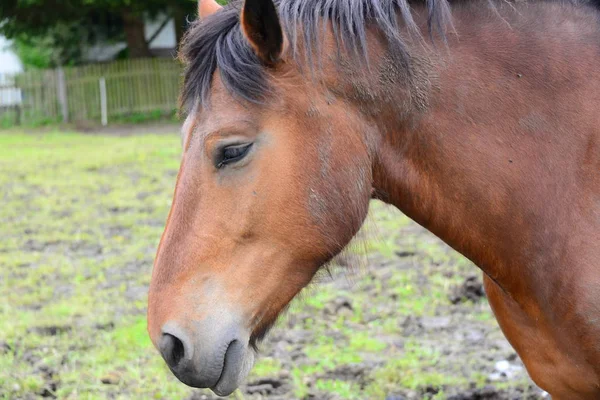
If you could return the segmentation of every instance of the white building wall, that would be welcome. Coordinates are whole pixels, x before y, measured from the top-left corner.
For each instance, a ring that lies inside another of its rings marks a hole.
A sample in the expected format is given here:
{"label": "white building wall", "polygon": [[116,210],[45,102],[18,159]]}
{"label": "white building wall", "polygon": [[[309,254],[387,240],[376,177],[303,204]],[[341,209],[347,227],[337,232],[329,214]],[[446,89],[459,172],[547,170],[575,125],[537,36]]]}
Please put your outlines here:
{"label": "white building wall", "polygon": [[[149,45],[150,49],[156,48],[160,49],[169,48],[175,48],[177,44],[176,39],[174,20],[172,18],[163,29],[161,32]],[[155,33],[164,21],[165,16],[161,15],[155,19],[157,20],[147,20],[145,26],[145,37],[148,39]]]}
{"label": "white building wall", "polygon": [[8,86],[12,80],[11,75],[22,71],[23,67],[19,59],[13,51],[9,49],[10,43],[5,37],[0,36],[0,108],[10,106],[16,105],[21,103],[21,92],[17,89],[10,89],[2,86]]}
{"label": "white building wall", "polygon": [[16,73],[22,71],[22,65],[19,59],[13,51],[9,49],[10,43],[7,39],[0,35],[0,74],[5,73]]}
{"label": "white building wall", "polygon": [[[104,45],[94,46],[89,49],[85,57],[88,61],[95,62],[102,62],[111,60],[122,50],[127,47],[126,43],[122,42],[109,45]],[[177,45],[174,20],[171,19],[156,38],[149,44],[150,50],[169,49],[175,49]],[[146,41],[150,39],[158,29],[164,21],[165,15],[160,15],[154,20],[147,18],[145,22],[145,33]]]}

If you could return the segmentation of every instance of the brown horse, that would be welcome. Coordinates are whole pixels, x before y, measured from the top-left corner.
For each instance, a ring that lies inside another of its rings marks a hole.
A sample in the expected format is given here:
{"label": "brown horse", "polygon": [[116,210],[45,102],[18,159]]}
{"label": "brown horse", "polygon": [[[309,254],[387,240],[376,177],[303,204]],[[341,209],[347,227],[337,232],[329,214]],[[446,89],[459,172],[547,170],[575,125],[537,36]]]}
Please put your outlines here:
{"label": "brown horse", "polygon": [[362,225],[371,198],[389,202],[481,267],[490,303],[502,329],[526,365],[533,380],[556,399],[600,399],[600,49],[600,11],[589,2],[466,0],[450,4],[445,0],[248,0],[221,7],[212,0],[200,1],[200,21],[189,31],[181,52],[187,65],[182,100],[189,113],[183,129],[184,150],[171,210],[157,254],[149,296],[148,333],[175,375],[184,383],[226,395],[235,390],[251,368],[257,344],[292,298],[311,281],[316,271],[345,247]]}

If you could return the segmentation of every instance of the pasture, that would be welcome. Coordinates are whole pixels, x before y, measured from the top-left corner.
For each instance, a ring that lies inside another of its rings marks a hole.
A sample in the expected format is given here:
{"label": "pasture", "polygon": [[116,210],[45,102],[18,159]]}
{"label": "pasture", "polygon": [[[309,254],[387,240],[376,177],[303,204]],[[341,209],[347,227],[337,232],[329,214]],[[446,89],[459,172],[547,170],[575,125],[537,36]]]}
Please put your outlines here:
{"label": "pasture", "polygon": [[[180,139],[177,134],[95,135],[57,132],[38,134],[14,132],[0,134],[0,350],[0,399],[56,398],[61,399],[213,399],[211,392],[189,389],[174,378],[150,342],[146,332],[146,297],[154,255],[169,209],[179,163]],[[529,379],[515,353],[503,337],[481,291],[479,269],[402,214],[378,202],[373,202],[365,232],[344,258],[325,272],[295,301],[262,345],[260,358],[245,386],[231,397],[238,399],[536,399],[544,397]]]}

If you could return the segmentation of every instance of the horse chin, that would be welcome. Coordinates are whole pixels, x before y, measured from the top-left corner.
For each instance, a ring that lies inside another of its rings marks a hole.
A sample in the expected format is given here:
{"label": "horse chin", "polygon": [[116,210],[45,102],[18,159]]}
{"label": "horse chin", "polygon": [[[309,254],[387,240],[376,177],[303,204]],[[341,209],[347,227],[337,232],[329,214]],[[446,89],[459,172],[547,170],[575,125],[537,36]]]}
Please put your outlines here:
{"label": "horse chin", "polygon": [[238,343],[234,343],[229,348],[225,357],[225,364],[221,376],[214,387],[210,389],[218,396],[224,397],[228,396],[234,392],[246,378],[254,365],[255,357],[255,351],[249,346]]}

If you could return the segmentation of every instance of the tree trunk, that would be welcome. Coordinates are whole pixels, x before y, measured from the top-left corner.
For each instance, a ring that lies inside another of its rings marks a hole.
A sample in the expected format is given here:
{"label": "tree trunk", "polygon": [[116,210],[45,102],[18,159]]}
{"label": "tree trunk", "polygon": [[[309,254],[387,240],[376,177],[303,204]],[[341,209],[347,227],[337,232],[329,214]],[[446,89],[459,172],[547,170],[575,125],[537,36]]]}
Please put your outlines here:
{"label": "tree trunk", "polygon": [[142,17],[128,11],[123,11],[122,15],[124,26],[124,31],[127,43],[130,58],[137,58],[150,57],[151,55],[148,44],[145,38],[144,26],[144,21]]}

